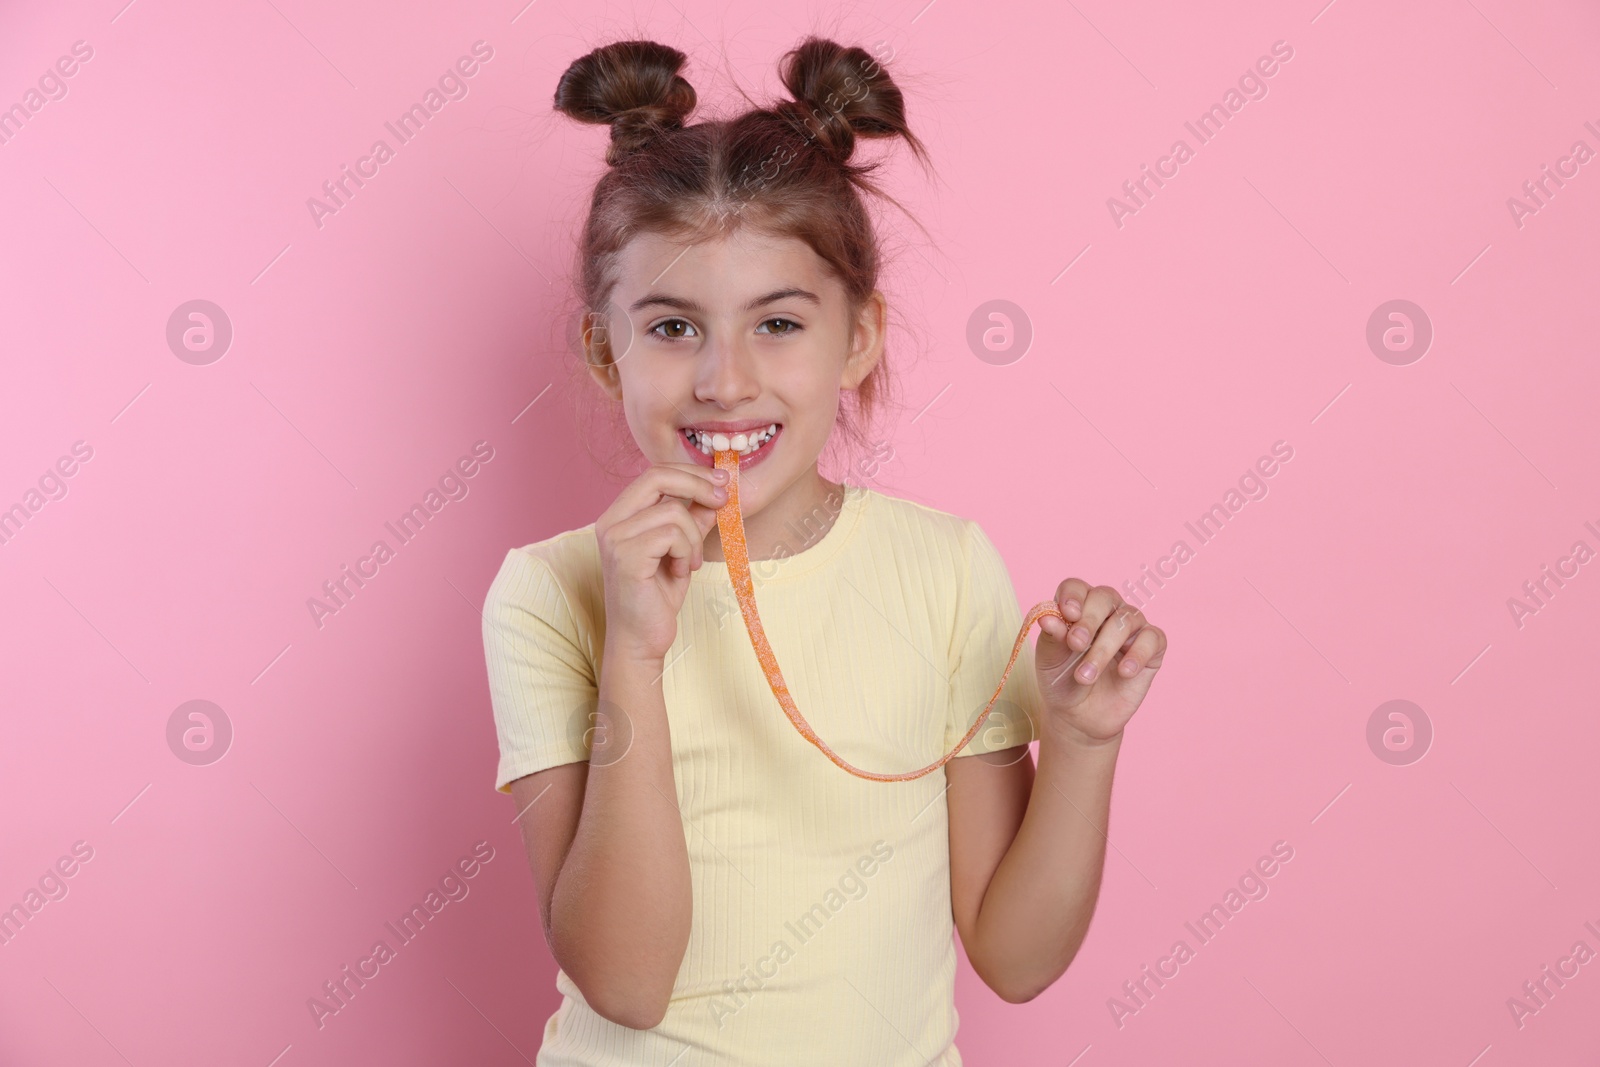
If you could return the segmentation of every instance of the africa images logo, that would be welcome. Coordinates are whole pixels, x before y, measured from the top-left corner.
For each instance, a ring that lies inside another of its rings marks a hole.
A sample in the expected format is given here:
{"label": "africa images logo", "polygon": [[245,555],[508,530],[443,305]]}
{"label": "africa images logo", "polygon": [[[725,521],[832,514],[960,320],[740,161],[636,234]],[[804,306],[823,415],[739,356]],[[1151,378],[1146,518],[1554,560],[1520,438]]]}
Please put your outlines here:
{"label": "africa images logo", "polygon": [[488,840],[475,842],[471,854],[461,858],[438,879],[437,888],[430,886],[423,898],[394,922],[385,922],[384,926],[396,941],[393,948],[385,937],[375,941],[369,955],[357,959],[354,965],[345,964],[335,978],[324,982],[322,995],[308,997],[306,1003],[317,1029],[321,1030],[329,1017],[336,1015],[349,1006],[355,995],[397,958],[399,949],[413,942],[450,903],[463,901],[470,893],[469,882],[497,855]]}
{"label": "africa images logo", "polygon": [[318,230],[324,228],[326,216],[336,215],[367,182],[378,175],[382,166],[395,158],[397,147],[407,144],[422,131],[423,127],[451,101],[463,100],[470,92],[469,82],[494,55],[494,49],[481,39],[473,43],[470,56],[462,55],[438,77],[436,85],[428,86],[419,102],[414,102],[392,122],[384,122],[384,128],[396,139],[393,147],[383,138],[375,139],[368,153],[355,161],[354,171],[349,164],[341,164],[341,175],[322,183],[323,197],[310,196],[305,203]]}

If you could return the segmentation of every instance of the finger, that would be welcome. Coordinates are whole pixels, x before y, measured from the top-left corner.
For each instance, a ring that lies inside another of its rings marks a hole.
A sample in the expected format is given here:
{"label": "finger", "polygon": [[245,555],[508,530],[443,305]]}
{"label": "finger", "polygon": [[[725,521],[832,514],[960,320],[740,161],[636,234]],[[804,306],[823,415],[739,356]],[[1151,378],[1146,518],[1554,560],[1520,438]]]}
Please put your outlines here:
{"label": "finger", "polygon": [[1072,627],[1067,636],[1068,646],[1076,650],[1087,650],[1107,618],[1124,603],[1123,598],[1111,587],[1102,585],[1089,588],[1083,599],[1079,618]]}
{"label": "finger", "polygon": [[1146,666],[1159,667],[1164,640],[1160,630],[1152,626],[1146,626],[1141,629],[1125,644],[1117,663],[1117,675],[1123,678],[1131,678]]}
{"label": "finger", "polygon": [[[704,505],[697,501],[687,504],[687,513],[698,530],[702,541],[713,527],[717,527],[721,504],[714,507]],[[723,504],[727,503],[724,497]]]}
{"label": "finger", "polygon": [[718,510],[695,503],[687,506],[683,513],[697,549],[695,568],[702,565],[704,561],[704,546],[711,531],[718,527]]}
{"label": "finger", "polygon": [[691,479],[686,483],[676,479],[660,490],[657,501],[676,500],[690,506],[698,506],[711,509],[714,513],[726,503],[729,497],[728,479],[722,477],[726,472],[719,470],[708,471],[702,468],[697,468],[688,472]]}
{"label": "finger", "polygon": [[654,553],[664,563],[673,577],[682,578],[698,567],[699,548],[685,532],[680,523],[674,521],[657,528],[651,534],[658,546],[664,544],[664,550]]}
{"label": "finger", "polygon": [[656,464],[649,468],[624,489],[602,515],[600,522],[609,525],[645,509],[668,497],[697,501],[709,507],[717,508],[727,501],[726,480],[719,471],[688,464]]}
{"label": "finger", "polygon": [[[1090,684],[1105,671],[1107,665],[1125,642],[1129,636],[1144,627],[1145,621],[1142,611],[1124,604],[1118,606],[1100,626],[1093,642],[1085,653],[1074,671],[1074,679],[1084,684]],[[1095,601],[1091,592],[1090,602]]]}
{"label": "finger", "polygon": [[666,509],[673,523],[680,528],[686,541],[693,548],[691,569],[698,569],[703,563],[704,543],[709,527],[705,522],[705,516],[710,516],[711,523],[715,522],[716,511],[694,503],[687,504],[676,498],[663,501],[657,506]]}
{"label": "finger", "polygon": [[1055,600],[1069,621],[1074,622],[1080,618],[1084,599],[1091,587],[1085,580],[1077,578],[1069,578],[1060,583],[1056,592]]}
{"label": "finger", "polygon": [[692,548],[680,527],[673,523],[661,523],[628,533],[613,533],[610,550],[620,576],[631,580],[642,581],[657,577],[663,569],[674,575],[681,574],[679,558],[686,567],[692,559]]}
{"label": "finger", "polygon": [[[693,568],[698,568],[703,561],[703,547],[705,532],[682,501],[676,498],[667,498],[618,523],[610,532],[611,539],[620,543],[635,541],[638,551],[652,553],[653,559],[660,559],[668,552],[691,562]],[[667,538],[658,534],[662,530],[671,531],[676,537]]]}

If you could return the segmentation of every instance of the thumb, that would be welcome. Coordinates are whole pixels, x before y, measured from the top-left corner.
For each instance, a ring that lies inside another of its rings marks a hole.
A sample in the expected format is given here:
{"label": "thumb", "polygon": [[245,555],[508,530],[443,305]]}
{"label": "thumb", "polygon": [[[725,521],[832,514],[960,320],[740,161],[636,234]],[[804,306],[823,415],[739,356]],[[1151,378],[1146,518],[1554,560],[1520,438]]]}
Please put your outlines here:
{"label": "thumb", "polygon": [[[692,509],[695,518],[702,531],[706,533],[718,525],[718,518],[721,512],[721,508],[715,508],[704,505],[697,502]],[[721,507],[728,507],[725,502]]]}
{"label": "thumb", "polygon": [[1042,671],[1053,671],[1074,660],[1082,654],[1068,645],[1067,636],[1072,624],[1047,614],[1040,621],[1040,631],[1035,647],[1035,669]]}

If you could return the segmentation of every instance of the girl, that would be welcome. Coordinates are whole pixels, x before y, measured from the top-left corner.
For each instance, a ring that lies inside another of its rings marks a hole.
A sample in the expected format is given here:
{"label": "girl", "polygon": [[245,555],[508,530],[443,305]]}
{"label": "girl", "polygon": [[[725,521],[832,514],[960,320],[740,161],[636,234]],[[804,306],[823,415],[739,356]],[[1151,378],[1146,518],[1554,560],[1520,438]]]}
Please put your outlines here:
{"label": "girl", "polygon": [[976,522],[819,474],[819,458],[835,432],[858,441],[885,386],[885,296],[876,289],[879,249],[859,191],[879,192],[850,159],[858,137],[900,137],[923,159],[891,77],[866,51],[811,37],[785,57],[779,71],[793,98],[728,120],[683,125],[696,100],[678,50],[642,40],[609,44],[572,63],[556,88],[555,107],[578,121],[610,124],[609,171],[597,182],[579,252],[581,298],[590,310],[582,341],[589,374],[620,411],[647,466],[592,524],[509,551],[485,599],[484,643],[501,754],[496,787],[514,797],[563,1002],[544,1027],[539,1067],[622,1065],[957,1065],[953,925],[975,972],[1006,1002],[1027,1002],[1061,976],[1083,941],[1100,886],[1112,774],[1123,734],[1162,660],[1166,637],[1108,587],[1069,577],[1054,594],[1069,625],[1050,615],[981,732],[937,773],[889,783],[848,775],[799,735],[780,710],[739,613],[716,521],[729,489],[712,451],[737,449],[739,498],[761,616],[793,698],[819,736],[854,765],[887,775],[925,767],[951,750],[995,694],[1022,620],[1004,561]]}

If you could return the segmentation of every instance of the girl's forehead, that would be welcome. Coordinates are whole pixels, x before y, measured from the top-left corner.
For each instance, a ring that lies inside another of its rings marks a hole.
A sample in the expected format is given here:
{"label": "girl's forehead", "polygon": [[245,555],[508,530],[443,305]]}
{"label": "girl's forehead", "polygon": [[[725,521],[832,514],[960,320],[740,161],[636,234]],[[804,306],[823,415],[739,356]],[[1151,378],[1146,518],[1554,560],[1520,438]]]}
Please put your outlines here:
{"label": "girl's forehead", "polygon": [[630,240],[618,257],[619,281],[624,287],[672,288],[698,284],[769,290],[779,283],[820,285],[826,273],[824,261],[803,241],[793,237],[775,236],[743,228],[728,235],[693,241],[652,233],[643,233]]}

